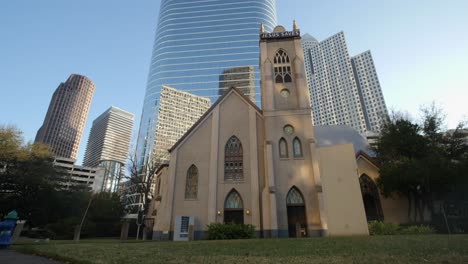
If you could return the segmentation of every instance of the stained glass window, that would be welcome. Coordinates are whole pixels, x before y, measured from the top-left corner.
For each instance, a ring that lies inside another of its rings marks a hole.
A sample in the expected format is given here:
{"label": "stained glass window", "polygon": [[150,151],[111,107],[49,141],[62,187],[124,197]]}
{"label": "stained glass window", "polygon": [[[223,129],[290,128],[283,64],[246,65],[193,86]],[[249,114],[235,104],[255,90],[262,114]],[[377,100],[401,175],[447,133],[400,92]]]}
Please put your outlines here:
{"label": "stained glass window", "polygon": [[231,180],[238,181],[243,180],[243,152],[242,145],[240,141],[237,137],[233,136],[226,142],[225,151],[225,174],[224,176],[225,180]]}
{"label": "stained glass window", "polygon": [[287,205],[302,205],[304,204],[304,200],[302,195],[299,190],[295,187],[292,187],[288,193],[287,196]]}
{"label": "stained glass window", "polygon": [[237,191],[236,190],[232,190],[228,195],[226,198],[225,203],[225,209],[242,209],[243,207],[243,202],[241,197]]}
{"label": "stained glass window", "polygon": [[279,142],[279,149],[280,157],[283,158],[287,158],[288,156],[288,149],[286,140],[283,138],[281,138]]}
{"label": "stained glass window", "polygon": [[294,157],[301,157],[303,156],[302,149],[301,140],[300,142],[299,138],[295,137],[293,141],[293,149]]}
{"label": "stained glass window", "polygon": [[197,198],[198,180],[198,170],[196,166],[195,165],[191,165],[187,172],[186,183],[185,195],[185,199],[195,199]]}

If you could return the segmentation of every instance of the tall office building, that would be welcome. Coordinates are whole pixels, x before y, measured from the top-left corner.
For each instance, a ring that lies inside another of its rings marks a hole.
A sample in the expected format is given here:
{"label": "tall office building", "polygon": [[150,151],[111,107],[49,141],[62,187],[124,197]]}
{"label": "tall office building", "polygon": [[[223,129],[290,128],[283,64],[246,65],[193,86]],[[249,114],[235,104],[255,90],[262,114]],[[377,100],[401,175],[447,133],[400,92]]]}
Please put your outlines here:
{"label": "tall office building", "polygon": [[252,101],[256,100],[255,99],[255,74],[253,66],[244,66],[240,67],[235,67],[224,70],[222,75],[220,75],[219,82],[219,96],[225,93],[229,88],[233,86],[238,89]]}
{"label": "tall office building", "polygon": [[259,33],[260,23],[264,24],[265,30],[272,31],[276,23],[275,0],[258,0],[254,1],[240,0],[161,0],[158,25],[154,43],[152,56],[141,119],[137,145],[139,159],[151,156],[154,149],[157,119],[160,103],[161,86],[164,85],[200,96],[208,97],[213,101],[219,97],[219,79],[225,69],[236,67],[254,67],[256,101],[259,101]]}
{"label": "tall office building", "polygon": [[306,71],[311,98],[313,124],[317,126],[322,125],[337,125],[342,124],[351,126],[363,135],[368,131],[379,131],[386,116],[388,115],[380,85],[370,51],[363,53],[352,58],[349,55],[343,32],[341,32],[320,42],[308,34],[303,35],[302,44],[305,56]]}
{"label": "tall office building", "polygon": [[189,93],[174,89],[166,86],[162,86],[160,100],[160,104],[159,115],[157,121],[156,137],[153,158],[154,161],[160,164],[169,161],[169,155],[168,151],[185,133],[210,107],[210,98],[193,95]]}
{"label": "tall office building", "polygon": [[35,142],[44,143],[50,147],[55,156],[75,160],[89,108],[95,87],[93,82],[84,76],[73,74],[65,82],[60,84],[53,95],[43,124],[36,134]]}
{"label": "tall office building", "polygon": [[102,167],[105,169],[102,188],[102,191],[111,192],[116,192],[122,175],[125,170],[125,165],[128,155],[130,140],[132,132],[133,122],[134,115],[116,107],[112,106],[97,118],[93,122],[90,134],[88,140],[83,165],[89,167]]}

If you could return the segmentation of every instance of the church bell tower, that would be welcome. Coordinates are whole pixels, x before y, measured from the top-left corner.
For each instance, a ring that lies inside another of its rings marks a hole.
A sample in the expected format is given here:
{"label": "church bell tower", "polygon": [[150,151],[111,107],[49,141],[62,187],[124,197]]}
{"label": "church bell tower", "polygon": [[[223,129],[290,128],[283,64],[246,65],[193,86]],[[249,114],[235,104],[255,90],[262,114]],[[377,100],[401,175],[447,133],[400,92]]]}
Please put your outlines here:
{"label": "church bell tower", "polygon": [[320,210],[321,192],[320,175],[317,156],[315,152],[315,143],[311,115],[310,96],[306,77],[300,31],[294,21],[292,31],[288,31],[282,26],[277,26],[271,34],[264,31],[262,26],[260,32],[261,103],[264,116],[265,132],[265,164],[267,169],[265,179],[265,188],[262,194],[264,205],[269,204],[269,216],[264,216],[264,229],[272,230],[271,236],[287,237],[319,235],[325,228],[322,224],[324,220]]}

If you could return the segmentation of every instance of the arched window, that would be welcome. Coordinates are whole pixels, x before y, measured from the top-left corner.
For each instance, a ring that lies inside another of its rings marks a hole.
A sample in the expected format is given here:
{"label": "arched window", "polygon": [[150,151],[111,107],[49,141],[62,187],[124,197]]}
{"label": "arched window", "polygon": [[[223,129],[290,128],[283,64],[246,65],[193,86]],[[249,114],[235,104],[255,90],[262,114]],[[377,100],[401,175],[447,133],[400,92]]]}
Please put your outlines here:
{"label": "arched window", "polygon": [[225,171],[224,169],[225,174],[224,176],[225,180],[238,181],[243,180],[243,152],[242,145],[240,141],[236,136],[232,136],[228,141],[225,146]]}
{"label": "arched window", "polygon": [[295,137],[293,141],[293,151],[294,157],[303,157],[302,147],[301,142],[298,137]]}
{"label": "arched window", "polygon": [[230,191],[225,200],[224,207],[224,222],[226,223],[230,223],[243,224],[243,201],[239,193],[234,189]]}
{"label": "arched window", "polygon": [[197,197],[198,183],[198,170],[196,166],[195,165],[191,165],[187,172],[186,180],[185,199],[196,199]]}
{"label": "arched window", "polygon": [[279,49],[276,54],[274,58],[274,62],[275,82],[278,83],[288,83],[292,82],[291,73],[291,68],[290,61],[289,57],[285,51],[281,49]]}
{"label": "arched window", "polygon": [[291,205],[296,206],[304,205],[304,200],[302,195],[300,191],[295,186],[291,188],[287,195],[287,200],[286,198],[287,205]]}
{"label": "arched window", "polygon": [[288,148],[286,140],[283,138],[281,138],[279,142],[279,152],[280,158],[287,158],[288,156]]}
{"label": "arched window", "polygon": [[384,219],[379,195],[377,186],[371,178],[365,174],[360,176],[359,180],[363,199],[364,207],[366,214],[367,221],[383,221]]}

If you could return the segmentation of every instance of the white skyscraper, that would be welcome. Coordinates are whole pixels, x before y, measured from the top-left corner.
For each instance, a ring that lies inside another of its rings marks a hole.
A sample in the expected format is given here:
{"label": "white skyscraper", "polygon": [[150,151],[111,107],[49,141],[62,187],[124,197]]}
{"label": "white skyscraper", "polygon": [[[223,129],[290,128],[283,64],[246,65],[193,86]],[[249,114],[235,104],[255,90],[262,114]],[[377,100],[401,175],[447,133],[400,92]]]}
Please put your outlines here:
{"label": "white skyscraper", "polygon": [[130,113],[113,106],[94,120],[88,140],[83,164],[84,166],[95,167],[99,166],[105,168],[105,173],[103,183],[102,191],[115,192],[120,181],[128,155],[131,133],[132,135],[133,120],[134,116]]}
{"label": "white skyscraper", "polygon": [[366,52],[350,59],[343,32],[339,33],[320,42],[307,34],[303,35],[302,42],[305,58],[306,73],[310,90],[313,122],[315,126],[344,124],[352,127],[363,134],[368,131],[379,131],[387,112],[380,86],[370,52]]}
{"label": "white skyscraper", "polygon": [[355,78],[360,96],[367,128],[371,131],[380,131],[384,121],[384,119],[388,114],[381,88],[370,50],[365,52],[351,58]]}
{"label": "white skyscraper", "polygon": [[153,160],[158,163],[163,163],[169,161],[169,155],[168,151],[187,131],[210,107],[211,103],[209,98],[195,95],[183,91],[168,87],[163,85],[161,89],[159,112],[156,128],[155,147],[153,155]]}

